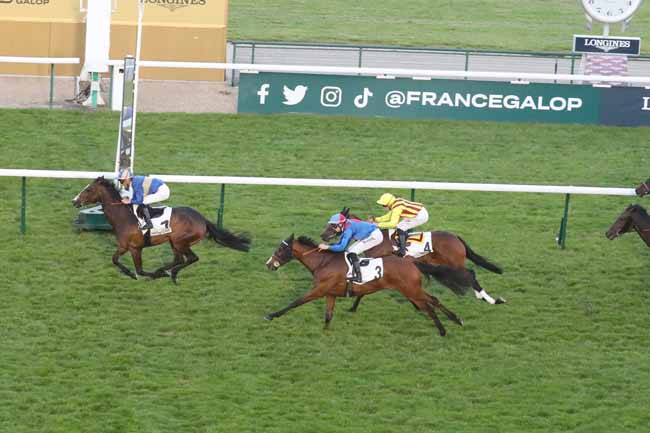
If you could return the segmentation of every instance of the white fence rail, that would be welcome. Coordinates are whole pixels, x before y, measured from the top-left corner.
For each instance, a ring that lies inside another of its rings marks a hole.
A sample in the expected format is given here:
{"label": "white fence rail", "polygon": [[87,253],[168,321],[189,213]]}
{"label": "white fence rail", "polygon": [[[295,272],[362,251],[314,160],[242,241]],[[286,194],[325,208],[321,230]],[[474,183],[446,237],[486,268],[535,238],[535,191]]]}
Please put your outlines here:
{"label": "white fence rail", "polygon": [[[635,196],[635,190],[631,188],[537,185],[495,184],[404,181],[356,180],[334,179],[310,179],[288,178],[248,177],[150,174],[166,182],[175,183],[222,184],[286,186],[305,186],[396,189],[439,190],[468,191],[548,193],[625,196]],[[74,171],[34,170],[12,169],[0,169],[0,176],[9,177],[22,177],[80,179],[93,179],[99,176],[110,178],[115,176],[115,172]]]}

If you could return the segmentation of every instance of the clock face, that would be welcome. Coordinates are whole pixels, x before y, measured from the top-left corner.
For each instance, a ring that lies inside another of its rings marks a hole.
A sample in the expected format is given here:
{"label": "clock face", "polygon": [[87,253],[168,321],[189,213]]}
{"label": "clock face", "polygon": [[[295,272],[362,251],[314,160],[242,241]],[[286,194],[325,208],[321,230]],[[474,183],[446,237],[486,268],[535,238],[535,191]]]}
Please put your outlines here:
{"label": "clock face", "polygon": [[583,6],[588,14],[595,20],[606,23],[613,23],[625,20],[631,16],[641,4],[642,0],[582,0]]}

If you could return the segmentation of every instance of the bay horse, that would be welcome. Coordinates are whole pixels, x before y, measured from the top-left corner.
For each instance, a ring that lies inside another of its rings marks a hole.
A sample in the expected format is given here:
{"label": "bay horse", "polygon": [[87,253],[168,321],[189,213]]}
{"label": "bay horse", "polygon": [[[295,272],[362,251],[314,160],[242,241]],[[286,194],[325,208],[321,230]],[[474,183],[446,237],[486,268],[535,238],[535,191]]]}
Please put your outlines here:
{"label": "bay horse", "polygon": [[610,240],[613,240],[621,235],[635,230],[648,247],[650,247],[650,217],[642,206],[638,205],[629,205],[618,217],[606,233],[606,237]]}
{"label": "bay horse", "polygon": [[650,194],[650,178],[644,182],[639,185],[635,188],[635,192],[637,196],[642,197],[647,195]]}
{"label": "bay horse", "polygon": [[[170,277],[176,284],[178,272],[182,269],[198,261],[198,256],[189,248],[208,235],[220,245],[240,251],[248,251],[250,247],[250,240],[248,236],[235,234],[217,227],[194,209],[189,207],[173,207],[169,224],[172,231],[166,234],[150,237],[150,241],[146,242],[138,221],[132,210],[132,205],[122,204],[120,194],[113,183],[100,176],[80,192],[72,201],[73,205],[78,208],[86,204],[101,203],[104,214],[112,227],[118,243],[118,248],[112,258],[112,262],[125,274],[134,279],[139,275],[151,278]],[[142,267],[142,248],[158,245],[169,242],[174,255],[174,261],[161,267],[152,273],[144,271]],[[135,274],[120,262],[119,257],[130,251],[136,270]]]}
{"label": "bay horse", "polygon": [[[433,265],[443,265],[453,268],[466,275],[465,278],[470,280],[476,298],[493,305],[506,303],[506,299],[499,297],[495,299],[487,293],[477,280],[474,271],[465,267],[465,261],[468,259],[477,265],[494,273],[502,274],[503,270],[497,265],[473,251],[467,243],[459,236],[447,231],[430,231],[431,239],[430,252],[412,260]],[[365,256],[373,258],[394,255],[396,243],[390,238],[388,230],[382,229],[383,242],[376,246],[364,252]],[[330,241],[340,234],[333,224],[327,224],[320,237],[325,241]],[[362,220],[353,214],[349,214],[349,208],[344,208],[341,213],[351,219]],[[350,310],[354,312],[358,307],[362,297],[358,297]]]}
{"label": "bay horse", "polygon": [[[292,309],[322,297],[326,297],[325,330],[330,326],[337,297],[345,297],[347,289],[347,264],[343,254],[320,250],[315,242],[307,237],[294,238],[293,234],[283,241],[267,261],[266,265],[268,269],[274,271],[295,258],[313,274],[313,286],[307,294],[293,301],[287,307],[264,316],[269,321],[281,316]],[[427,314],[433,321],[442,337],[447,332],[433,309],[438,309],[454,322],[462,326],[463,321],[422,288],[422,274],[434,278],[459,294],[464,294],[470,285],[465,276],[454,269],[446,266],[434,266],[405,259],[395,256],[384,257],[384,271],[380,278],[363,284],[353,284],[353,295],[366,295],[383,289],[392,288],[398,290],[419,310]]]}

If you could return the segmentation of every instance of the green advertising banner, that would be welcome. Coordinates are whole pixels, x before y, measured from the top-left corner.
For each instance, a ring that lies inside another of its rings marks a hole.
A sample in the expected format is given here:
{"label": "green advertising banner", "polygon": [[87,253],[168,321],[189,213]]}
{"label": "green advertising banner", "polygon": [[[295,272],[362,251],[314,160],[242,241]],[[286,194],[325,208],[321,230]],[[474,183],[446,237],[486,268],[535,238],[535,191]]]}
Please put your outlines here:
{"label": "green advertising banner", "polygon": [[533,84],[516,84],[508,82],[397,78],[393,79],[358,76],[345,76],[275,73],[241,73],[238,103],[238,112],[267,113],[308,113],[340,115],[415,118],[440,118],[466,120],[477,120],[599,124],[600,89],[587,85]]}

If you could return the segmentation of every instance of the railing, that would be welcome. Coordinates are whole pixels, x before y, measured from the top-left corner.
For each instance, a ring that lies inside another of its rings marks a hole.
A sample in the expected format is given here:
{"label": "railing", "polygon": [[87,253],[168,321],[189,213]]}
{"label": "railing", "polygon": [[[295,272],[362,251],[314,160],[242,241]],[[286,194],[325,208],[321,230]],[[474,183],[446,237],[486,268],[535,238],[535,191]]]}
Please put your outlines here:
{"label": "railing", "polygon": [[18,57],[0,56],[0,63],[18,63],[41,64],[50,64],[50,80],[49,107],[52,108],[54,91],[54,78],[55,64],[80,64],[80,58],[54,58],[32,57]]}
{"label": "railing", "polygon": [[[433,66],[440,69],[459,70],[485,70],[506,71],[515,69],[528,72],[563,73],[574,74],[582,54],[570,52],[543,52],[432,48],[417,48],[394,46],[329,44],[246,41],[229,41],[230,52],[229,57],[233,63],[278,63],[295,65],[311,64],[365,67],[378,67],[398,64],[402,67],[427,68]],[[635,56],[629,58],[630,69],[629,73],[633,75],[650,75],[650,56]],[[238,81],[238,76],[233,69],[228,79],[235,85]]]}
{"label": "railing", "polygon": [[[287,178],[244,177],[222,176],[202,176],[151,174],[152,176],[171,183],[221,184],[221,193],[217,225],[222,226],[225,198],[225,184],[250,185],[301,186],[397,189],[409,189],[413,200],[416,190],[440,190],[463,191],[546,193],[565,194],[565,208],[557,240],[559,245],[563,248],[565,244],[570,194],[629,196],[635,196],[635,191],[631,188],[591,187],[569,186],[534,185],[462,183],[409,181],[348,180],[340,179],[309,179]],[[69,179],[93,179],[100,176],[113,179],[116,173],[110,172],[35,170],[12,169],[0,169],[0,177],[22,177],[21,224],[21,232],[26,233],[26,177]]]}

